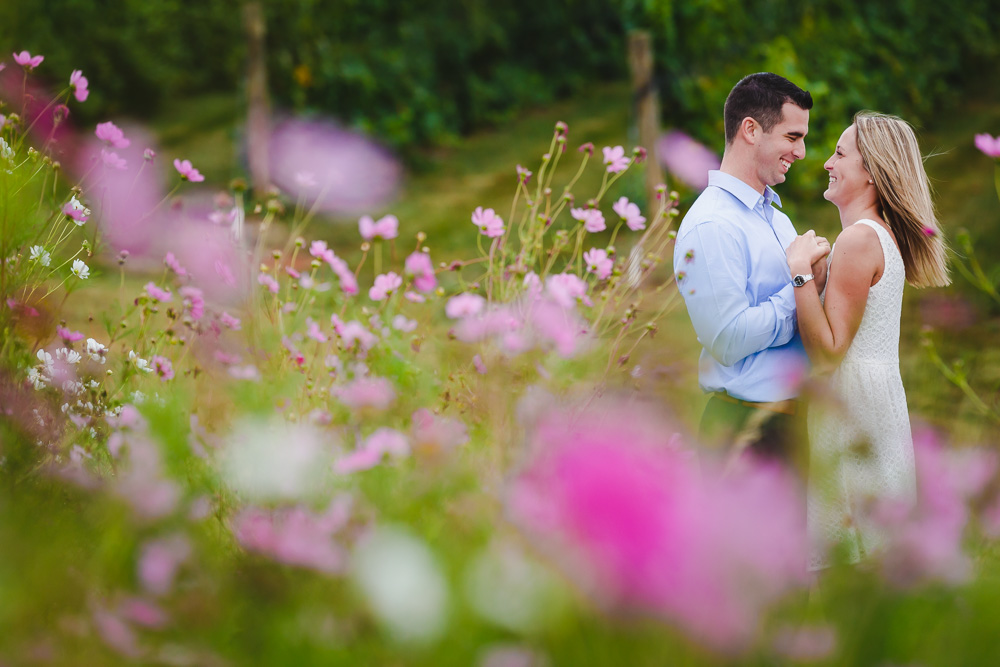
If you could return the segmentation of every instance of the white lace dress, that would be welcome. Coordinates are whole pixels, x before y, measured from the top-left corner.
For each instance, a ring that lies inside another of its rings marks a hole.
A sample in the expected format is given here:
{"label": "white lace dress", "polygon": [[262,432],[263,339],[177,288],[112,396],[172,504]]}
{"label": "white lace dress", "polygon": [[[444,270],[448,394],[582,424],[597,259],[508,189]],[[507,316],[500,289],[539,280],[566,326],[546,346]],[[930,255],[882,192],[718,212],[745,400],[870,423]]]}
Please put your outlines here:
{"label": "white lace dress", "polygon": [[860,220],[857,224],[865,224],[876,230],[883,250],[885,269],[880,279],[870,290],[860,327],[840,365],[829,379],[829,395],[813,402],[809,412],[810,465],[808,498],[809,568],[814,571],[828,566],[833,562],[856,562],[879,547],[881,540],[880,531],[866,518],[874,501],[886,499],[913,502],[917,493],[912,439],[905,394],[900,375],[898,354],[902,297],[905,280],[903,260],[889,233],[880,225],[870,220]]}

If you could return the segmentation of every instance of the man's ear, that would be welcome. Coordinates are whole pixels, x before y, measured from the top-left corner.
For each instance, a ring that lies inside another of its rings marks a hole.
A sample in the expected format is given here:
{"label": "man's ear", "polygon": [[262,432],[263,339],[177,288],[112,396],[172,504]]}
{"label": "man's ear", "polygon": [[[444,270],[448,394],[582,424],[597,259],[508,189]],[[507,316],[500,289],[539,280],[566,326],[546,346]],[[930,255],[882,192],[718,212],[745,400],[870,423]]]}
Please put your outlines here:
{"label": "man's ear", "polygon": [[760,127],[756,120],[751,117],[745,117],[740,124],[738,132],[748,144],[753,145],[756,143]]}

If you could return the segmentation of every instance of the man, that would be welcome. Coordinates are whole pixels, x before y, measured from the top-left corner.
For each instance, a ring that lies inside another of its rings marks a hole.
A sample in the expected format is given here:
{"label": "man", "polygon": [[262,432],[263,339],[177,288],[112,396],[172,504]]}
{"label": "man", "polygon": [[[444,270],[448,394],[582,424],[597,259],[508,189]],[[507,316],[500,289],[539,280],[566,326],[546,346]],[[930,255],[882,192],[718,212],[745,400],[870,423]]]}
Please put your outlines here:
{"label": "man", "polygon": [[[735,454],[747,447],[758,454],[792,462],[806,455],[796,396],[809,364],[797,332],[793,278],[786,262],[785,249],[797,235],[788,217],[776,208],[781,201],[770,187],[783,182],[793,163],[805,157],[805,140],[812,101],[811,95],[783,77],[768,72],[746,76],[729,92],[724,109],[726,147],[720,169],[709,173],[709,185],[686,214],[675,241],[674,270],[693,325],[703,349],[700,357],[699,382],[702,389],[711,395],[702,418],[700,434],[704,442],[731,445]],[[825,262],[814,271],[822,273],[820,288],[825,280]],[[814,279],[809,275],[796,277],[797,283]]]}

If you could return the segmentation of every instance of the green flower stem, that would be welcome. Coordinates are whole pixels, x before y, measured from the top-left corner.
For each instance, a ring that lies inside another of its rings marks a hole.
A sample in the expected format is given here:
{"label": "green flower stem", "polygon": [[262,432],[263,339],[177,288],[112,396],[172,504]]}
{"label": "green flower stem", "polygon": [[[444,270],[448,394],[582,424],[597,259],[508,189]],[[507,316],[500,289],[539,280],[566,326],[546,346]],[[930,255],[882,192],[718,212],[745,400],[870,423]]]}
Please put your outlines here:
{"label": "green flower stem", "polygon": [[614,246],[615,241],[618,233],[624,223],[624,220],[620,220],[620,221],[614,230],[612,236],[608,245],[610,247]]}

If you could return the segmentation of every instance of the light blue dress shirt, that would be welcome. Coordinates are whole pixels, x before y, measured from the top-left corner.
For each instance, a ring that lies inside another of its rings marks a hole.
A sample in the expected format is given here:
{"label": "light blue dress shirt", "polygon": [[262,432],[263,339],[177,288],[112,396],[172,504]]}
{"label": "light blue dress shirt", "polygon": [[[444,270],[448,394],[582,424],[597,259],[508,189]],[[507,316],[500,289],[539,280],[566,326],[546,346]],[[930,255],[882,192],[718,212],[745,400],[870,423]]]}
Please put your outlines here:
{"label": "light blue dress shirt", "polygon": [[794,289],[784,251],[797,235],[788,217],[771,205],[781,206],[779,197],[768,186],[762,194],[737,178],[719,171],[710,171],[709,184],[684,217],[677,234],[674,256],[674,271],[696,333],[703,348],[700,358],[699,383],[704,391],[724,391],[737,398],[755,402],[778,401],[796,397],[809,365],[796,326]]}

